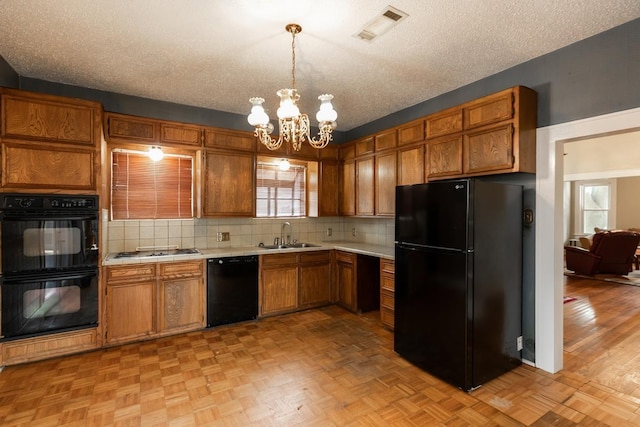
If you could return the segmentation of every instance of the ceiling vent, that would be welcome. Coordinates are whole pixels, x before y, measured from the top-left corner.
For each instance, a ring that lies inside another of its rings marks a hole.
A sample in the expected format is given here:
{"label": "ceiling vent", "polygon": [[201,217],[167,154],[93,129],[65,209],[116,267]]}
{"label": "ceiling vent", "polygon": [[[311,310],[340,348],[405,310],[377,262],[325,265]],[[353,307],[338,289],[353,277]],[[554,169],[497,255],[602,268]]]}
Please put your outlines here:
{"label": "ceiling vent", "polygon": [[362,40],[370,42],[388,31],[408,16],[408,14],[398,9],[388,5],[383,11],[372,20],[367,23],[361,30],[357,32],[354,36]]}

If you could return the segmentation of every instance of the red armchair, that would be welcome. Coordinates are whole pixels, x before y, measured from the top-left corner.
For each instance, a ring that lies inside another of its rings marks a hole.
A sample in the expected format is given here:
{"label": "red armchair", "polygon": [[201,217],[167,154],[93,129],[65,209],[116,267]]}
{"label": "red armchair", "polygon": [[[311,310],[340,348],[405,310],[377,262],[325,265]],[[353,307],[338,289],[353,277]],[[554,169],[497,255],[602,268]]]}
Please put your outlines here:
{"label": "red armchair", "polygon": [[594,234],[592,244],[589,250],[577,247],[569,246],[565,246],[565,258],[567,269],[579,274],[589,275],[593,275],[597,273],[607,273],[625,275],[632,271],[636,250],[640,242],[640,234],[626,231],[606,231]]}

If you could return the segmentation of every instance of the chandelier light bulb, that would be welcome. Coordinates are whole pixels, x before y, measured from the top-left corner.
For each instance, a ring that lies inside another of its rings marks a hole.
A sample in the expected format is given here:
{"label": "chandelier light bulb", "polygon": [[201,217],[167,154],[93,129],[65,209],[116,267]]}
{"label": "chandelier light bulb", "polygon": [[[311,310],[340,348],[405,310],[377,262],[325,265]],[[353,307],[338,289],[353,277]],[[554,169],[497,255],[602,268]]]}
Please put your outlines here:
{"label": "chandelier light bulb", "polygon": [[290,162],[286,159],[281,159],[278,165],[280,170],[283,171],[288,171],[290,168]]}
{"label": "chandelier light bulb", "polygon": [[252,104],[251,113],[248,117],[248,121],[250,125],[255,126],[266,126],[269,122],[269,118],[265,111],[263,107],[264,99],[258,97],[254,97],[249,100]]}
{"label": "chandelier light bulb", "polygon": [[277,111],[278,119],[289,119],[297,117],[301,114],[296,104],[297,96],[295,89],[282,89],[277,91],[277,95],[281,98],[280,102],[280,106]]}
{"label": "chandelier light bulb", "polygon": [[317,121],[321,123],[326,122],[335,122],[337,118],[337,112],[333,108],[331,101],[334,97],[330,94],[324,94],[317,97],[321,102],[320,109],[316,115]]}

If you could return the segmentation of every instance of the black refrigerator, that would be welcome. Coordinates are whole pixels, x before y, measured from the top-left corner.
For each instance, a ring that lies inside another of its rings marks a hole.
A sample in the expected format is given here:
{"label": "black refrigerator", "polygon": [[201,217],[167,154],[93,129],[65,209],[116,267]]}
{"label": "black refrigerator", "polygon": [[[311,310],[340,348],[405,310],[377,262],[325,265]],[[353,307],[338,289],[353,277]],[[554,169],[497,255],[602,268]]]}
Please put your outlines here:
{"label": "black refrigerator", "polygon": [[521,364],[522,336],[522,241],[523,187],[473,179],[459,179],[396,187],[395,252],[395,312],[394,349],[402,357],[429,373],[467,392]]}

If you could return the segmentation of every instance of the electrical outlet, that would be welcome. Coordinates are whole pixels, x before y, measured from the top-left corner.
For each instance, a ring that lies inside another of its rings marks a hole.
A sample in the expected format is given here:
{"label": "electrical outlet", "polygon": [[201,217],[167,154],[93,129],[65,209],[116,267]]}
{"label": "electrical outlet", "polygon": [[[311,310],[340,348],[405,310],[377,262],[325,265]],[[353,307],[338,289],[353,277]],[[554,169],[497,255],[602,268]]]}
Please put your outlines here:
{"label": "electrical outlet", "polygon": [[222,234],[221,232],[217,232],[216,235],[216,240],[217,242],[221,242],[222,240]]}
{"label": "electrical outlet", "polygon": [[519,351],[523,350],[523,338],[522,336],[518,336],[517,339],[517,351]]}
{"label": "electrical outlet", "polygon": [[352,237],[356,237],[357,236],[356,229],[357,228],[352,228],[352,233],[351,231]]}
{"label": "electrical outlet", "polygon": [[332,235],[332,228],[327,228],[326,233],[327,237],[331,237]]}

